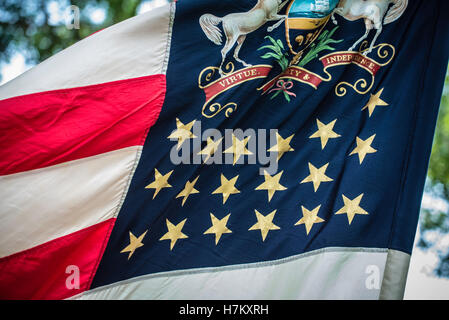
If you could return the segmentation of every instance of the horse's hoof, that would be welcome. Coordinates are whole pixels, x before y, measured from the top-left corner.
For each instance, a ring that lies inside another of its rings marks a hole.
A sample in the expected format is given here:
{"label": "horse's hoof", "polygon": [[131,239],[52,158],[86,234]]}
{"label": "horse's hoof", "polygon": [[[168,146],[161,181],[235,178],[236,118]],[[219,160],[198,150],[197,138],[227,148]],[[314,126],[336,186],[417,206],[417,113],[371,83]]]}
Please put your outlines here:
{"label": "horse's hoof", "polygon": [[273,31],[273,27],[268,27],[267,30],[268,32],[272,32]]}
{"label": "horse's hoof", "polygon": [[371,53],[371,50],[369,50],[362,53],[365,57],[366,56],[370,53]]}

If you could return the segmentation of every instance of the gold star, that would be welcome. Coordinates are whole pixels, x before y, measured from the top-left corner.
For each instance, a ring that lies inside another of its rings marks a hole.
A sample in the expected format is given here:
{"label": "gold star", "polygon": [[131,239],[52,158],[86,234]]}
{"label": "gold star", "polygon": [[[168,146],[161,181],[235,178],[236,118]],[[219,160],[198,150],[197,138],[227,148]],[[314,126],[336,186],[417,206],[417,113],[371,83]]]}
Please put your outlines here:
{"label": "gold star", "polygon": [[217,194],[221,193],[223,196],[223,204],[226,204],[225,203],[231,194],[236,194],[241,192],[235,187],[235,184],[239,176],[239,175],[236,176],[230,180],[226,180],[228,179],[222,174],[221,175],[221,186],[216,189],[216,190],[211,193],[213,194]]}
{"label": "gold star", "polygon": [[195,194],[200,192],[194,188],[194,186],[196,183],[199,177],[199,175],[193,182],[187,181],[184,188],[176,197],[176,198],[183,197],[182,206],[184,205],[186,201],[190,194]]}
{"label": "gold star", "polygon": [[312,182],[314,187],[314,191],[316,192],[322,182],[329,182],[334,180],[325,175],[325,171],[326,171],[329,164],[329,163],[325,164],[325,165],[318,169],[309,162],[308,164],[309,168],[310,175],[305,178],[305,179],[301,181],[301,185],[303,183]]}
{"label": "gold star", "polygon": [[383,87],[379,92],[374,95],[372,94],[366,106],[365,106],[361,109],[363,110],[368,108],[370,118],[374,111],[377,106],[388,106],[389,104],[382,100],[380,97],[384,89]]}
{"label": "gold star", "polygon": [[185,219],[176,225],[176,226],[171,223],[168,219],[166,219],[166,223],[168,231],[167,233],[162,236],[159,240],[159,241],[166,240],[170,240],[170,250],[172,250],[178,239],[185,239],[189,237],[181,232],[187,219]]}
{"label": "gold star", "polygon": [[268,152],[278,152],[277,161],[282,157],[284,153],[294,151],[294,150],[290,145],[291,140],[294,136],[294,134],[285,139],[280,135],[276,132],[277,144],[269,149]]}
{"label": "gold star", "polygon": [[199,152],[198,151],[198,155],[207,155],[207,156],[204,161],[205,162],[207,162],[212,155],[216,152],[223,138],[221,138],[215,142],[211,137],[208,137],[207,140],[207,144],[205,148]]}
{"label": "gold star", "polygon": [[345,195],[342,195],[344,203],[344,207],[343,207],[337,212],[334,214],[347,214],[348,221],[350,226],[353,219],[356,214],[367,215],[369,214],[364,209],[359,206],[364,194],[359,195],[359,196],[352,200],[348,199]]}
{"label": "gold star", "polygon": [[376,134],[372,135],[372,136],[365,140],[363,140],[356,136],[356,140],[357,146],[350,154],[350,156],[354,154],[358,154],[360,163],[361,165],[366,155],[370,153],[374,153],[378,151],[377,150],[371,147],[371,145],[376,135]]}
{"label": "gold star", "polygon": [[222,219],[220,220],[215,217],[211,212],[210,214],[212,225],[209,229],[204,232],[204,234],[215,234],[215,244],[217,245],[221,237],[224,233],[231,233],[233,232],[229,229],[228,229],[226,225],[230,216],[230,214],[229,214]]}
{"label": "gold star", "polygon": [[169,139],[178,139],[177,149],[179,150],[181,146],[186,139],[191,139],[197,137],[191,131],[194,124],[196,120],[194,120],[187,124],[183,124],[177,117],[176,119],[176,123],[177,129],[170,134]]}
{"label": "gold star", "polygon": [[128,259],[129,260],[137,248],[141,247],[145,244],[142,243],[142,241],[146,234],[148,230],[147,230],[137,238],[134,235],[130,230],[129,234],[130,240],[130,244],[123,249],[120,253],[124,253],[129,252]]}
{"label": "gold star", "polygon": [[155,171],[155,180],[144,188],[149,189],[155,189],[154,195],[153,196],[153,200],[162,188],[168,188],[172,187],[168,182],[168,180],[173,172],[175,170],[173,170],[168,173],[164,175],[162,175],[156,168]]}
{"label": "gold star", "polygon": [[225,153],[233,153],[234,155],[233,165],[235,165],[241,155],[252,155],[253,153],[246,148],[246,146],[248,142],[251,137],[247,137],[243,139],[245,140],[240,140],[233,134],[232,136],[233,142],[232,146],[222,152]]}
{"label": "gold star", "polygon": [[260,230],[261,232],[262,239],[264,242],[267,236],[267,235],[270,230],[279,230],[280,228],[272,222],[272,221],[277,210],[275,210],[265,216],[264,216],[256,210],[255,211],[256,217],[258,221],[257,223],[252,226],[249,230]]}
{"label": "gold star", "polygon": [[254,190],[267,190],[268,192],[268,201],[270,202],[273,196],[276,191],[282,191],[287,189],[287,188],[281,185],[279,181],[283,173],[283,171],[274,176],[270,176],[266,170],[264,170],[264,175],[265,181]]}
{"label": "gold star", "polygon": [[334,126],[337,120],[338,119],[336,119],[326,125],[319,121],[321,120],[316,119],[317,121],[318,130],[314,134],[309,137],[309,139],[314,138],[320,138],[321,142],[322,150],[324,149],[329,139],[334,138],[338,138],[342,136],[333,131]]}
{"label": "gold star", "polygon": [[315,223],[320,223],[325,221],[325,220],[317,216],[320,209],[321,205],[320,205],[311,211],[310,211],[303,206],[301,206],[303,216],[294,226],[298,225],[305,224],[306,230],[306,234],[308,235],[311,229]]}

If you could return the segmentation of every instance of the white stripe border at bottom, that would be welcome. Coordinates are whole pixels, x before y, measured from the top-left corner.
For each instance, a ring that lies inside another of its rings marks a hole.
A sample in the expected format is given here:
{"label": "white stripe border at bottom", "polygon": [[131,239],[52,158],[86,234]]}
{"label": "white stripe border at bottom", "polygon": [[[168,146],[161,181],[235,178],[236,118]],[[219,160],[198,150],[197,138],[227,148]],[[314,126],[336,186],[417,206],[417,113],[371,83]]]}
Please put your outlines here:
{"label": "white stripe border at bottom", "polygon": [[[381,298],[396,299],[402,298],[403,290],[398,289],[398,283],[402,289],[405,285],[404,265],[408,266],[409,255],[401,252],[384,248],[328,247],[281,259],[254,263],[163,272],[140,276],[93,289],[73,297],[72,299],[194,299],[269,299],[377,299]],[[396,260],[388,259],[387,267],[387,258],[393,251]],[[384,282],[386,275],[391,281]]]}

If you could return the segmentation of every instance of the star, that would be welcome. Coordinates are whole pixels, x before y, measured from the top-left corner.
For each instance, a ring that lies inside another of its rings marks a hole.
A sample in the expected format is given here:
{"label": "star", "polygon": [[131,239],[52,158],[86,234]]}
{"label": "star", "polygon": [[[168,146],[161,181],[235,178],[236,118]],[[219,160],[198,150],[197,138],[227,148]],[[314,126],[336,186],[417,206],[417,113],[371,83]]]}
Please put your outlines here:
{"label": "star", "polygon": [[187,124],[183,124],[177,117],[176,119],[176,123],[177,129],[171,133],[168,137],[170,139],[178,139],[177,149],[179,150],[181,146],[186,139],[191,139],[197,137],[191,131],[194,124],[196,120],[194,120]]}
{"label": "star", "polygon": [[224,233],[231,233],[233,232],[229,229],[228,229],[226,225],[230,216],[230,214],[229,214],[220,220],[215,217],[211,212],[210,214],[212,225],[209,229],[204,232],[204,234],[215,234],[215,244],[217,245],[221,237]]}
{"label": "star", "polygon": [[374,153],[378,151],[377,150],[371,147],[371,145],[376,135],[376,134],[372,135],[372,136],[365,140],[363,140],[358,137],[356,137],[356,142],[357,146],[350,154],[350,156],[354,154],[358,154],[360,163],[361,165],[366,155],[370,153]]}
{"label": "star", "polygon": [[239,140],[233,133],[232,138],[233,143],[232,146],[222,152],[225,153],[233,153],[234,155],[233,165],[235,165],[241,155],[252,155],[253,153],[246,148],[246,146],[248,142],[251,137],[247,137],[243,139],[245,140]]}
{"label": "star", "polygon": [[267,190],[268,192],[268,201],[270,202],[273,196],[276,191],[282,191],[287,189],[287,188],[281,185],[279,181],[283,173],[283,171],[274,176],[270,176],[266,170],[264,170],[264,174],[265,182],[264,182],[258,186],[255,190]]}
{"label": "star", "polygon": [[173,170],[168,173],[164,175],[162,175],[155,167],[155,180],[144,188],[149,189],[155,189],[154,195],[153,196],[153,200],[162,188],[168,188],[172,187],[168,182],[168,180],[173,172],[175,170]]}
{"label": "star", "polygon": [[388,106],[389,104],[382,100],[380,97],[384,89],[383,87],[379,92],[374,95],[372,94],[366,106],[365,106],[361,109],[363,110],[368,108],[370,118],[374,111],[377,106]]}
{"label": "star", "polygon": [[223,138],[221,138],[215,142],[211,137],[208,137],[207,139],[207,143],[206,147],[199,152],[198,151],[198,155],[207,155],[207,156],[204,161],[205,162],[207,162],[210,158],[217,150]]}
{"label": "star", "polygon": [[184,188],[176,197],[176,198],[183,197],[182,206],[184,205],[186,201],[190,194],[195,194],[200,192],[194,188],[194,186],[196,183],[199,177],[199,175],[193,182],[187,181]]}
{"label": "star", "polygon": [[347,214],[349,225],[352,223],[353,219],[356,214],[367,215],[369,214],[364,209],[359,206],[364,194],[362,194],[355,198],[355,199],[351,200],[344,195],[342,195],[343,200],[344,202],[344,206],[338,211],[334,214]]}
{"label": "star", "polygon": [[337,120],[338,119],[336,119],[331,122],[327,124],[323,124],[320,120],[316,119],[317,121],[318,131],[317,131],[309,137],[309,139],[314,138],[320,138],[321,142],[322,150],[324,149],[329,139],[334,138],[338,138],[342,136],[333,131],[334,126]]}
{"label": "star", "polygon": [[334,180],[325,175],[325,171],[326,171],[329,164],[329,163],[325,164],[325,165],[318,169],[313,165],[310,162],[308,163],[310,175],[305,178],[305,179],[301,181],[301,185],[303,183],[312,182],[314,187],[314,191],[316,192],[322,182],[329,182]]}
{"label": "star", "polygon": [[306,234],[308,235],[311,229],[315,223],[320,223],[325,221],[325,220],[317,216],[320,209],[321,205],[320,205],[311,211],[310,211],[303,206],[301,206],[303,216],[294,226],[298,225],[305,224],[306,230]]}
{"label": "star", "polygon": [[290,145],[291,140],[294,136],[294,134],[285,139],[280,135],[276,132],[276,134],[277,144],[269,149],[268,152],[278,152],[277,161],[285,154],[283,153],[294,151],[294,150]]}
{"label": "star", "polygon": [[141,247],[145,244],[142,243],[142,241],[146,234],[148,230],[147,230],[137,238],[130,230],[129,234],[130,240],[130,244],[123,249],[120,253],[124,253],[129,252],[128,259],[129,260],[137,248]]}
{"label": "star", "polygon": [[252,226],[249,230],[259,230],[261,231],[262,241],[265,241],[267,235],[270,230],[279,230],[280,228],[272,222],[272,221],[277,210],[275,210],[265,216],[263,216],[259,211],[255,210],[256,217],[258,221],[257,223]]}
{"label": "star", "polygon": [[233,178],[229,180],[222,174],[221,175],[221,186],[216,189],[216,190],[211,193],[214,194],[220,194],[220,192],[223,196],[223,204],[226,204],[225,203],[231,194],[236,194],[241,192],[235,187],[235,184],[239,176],[240,175],[238,175]]}
{"label": "star", "polygon": [[168,219],[166,219],[166,223],[168,231],[167,233],[162,236],[159,240],[159,241],[166,240],[170,240],[170,250],[172,250],[174,246],[179,239],[185,239],[189,237],[181,232],[187,219],[185,219],[176,225],[176,226],[171,223]]}

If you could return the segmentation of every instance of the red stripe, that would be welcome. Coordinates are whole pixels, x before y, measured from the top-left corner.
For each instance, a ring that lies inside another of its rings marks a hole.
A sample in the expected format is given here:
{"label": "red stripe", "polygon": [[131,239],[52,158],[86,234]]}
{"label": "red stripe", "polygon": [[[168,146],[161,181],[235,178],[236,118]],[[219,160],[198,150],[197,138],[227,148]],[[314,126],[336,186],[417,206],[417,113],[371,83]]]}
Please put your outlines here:
{"label": "red stripe", "polygon": [[148,129],[156,122],[163,104],[166,87],[164,74],[150,76],[83,87],[45,92],[16,97],[0,101],[0,175],[10,174],[49,166],[131,146],[143,145]]}
{"label": "red stripe", "polygon": [[[88,289],[95,273],[109,237],[111,231],[116,219],[112,218],[101,223],[60,238],[51,241],[28,250],[0,259],[0,299],[53,299],[64,299],[82,292]],[[79,289],[75,288],[75,268],[79,269]]]}

